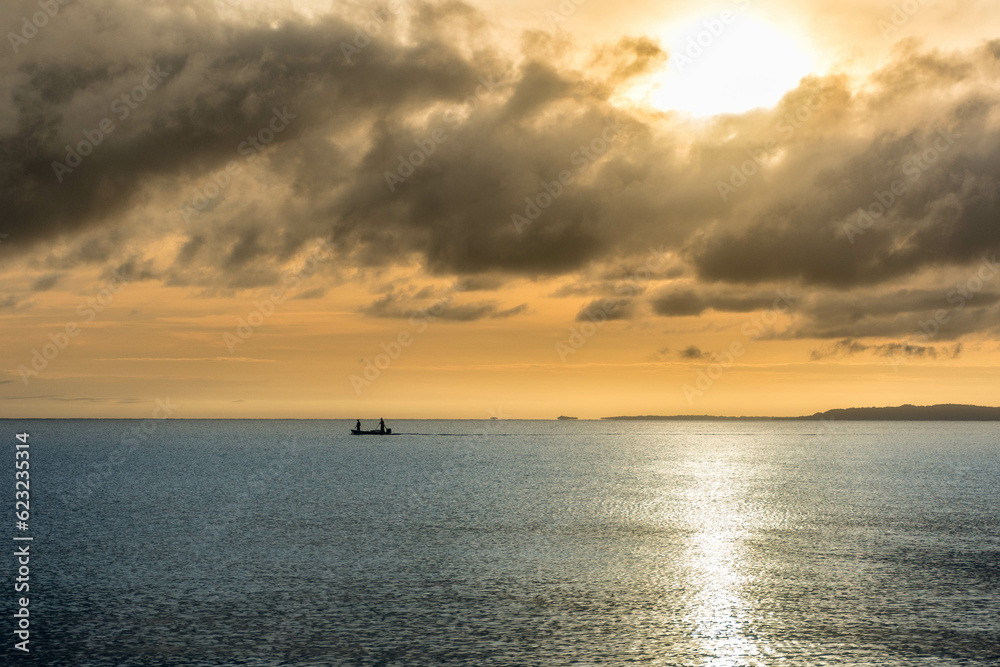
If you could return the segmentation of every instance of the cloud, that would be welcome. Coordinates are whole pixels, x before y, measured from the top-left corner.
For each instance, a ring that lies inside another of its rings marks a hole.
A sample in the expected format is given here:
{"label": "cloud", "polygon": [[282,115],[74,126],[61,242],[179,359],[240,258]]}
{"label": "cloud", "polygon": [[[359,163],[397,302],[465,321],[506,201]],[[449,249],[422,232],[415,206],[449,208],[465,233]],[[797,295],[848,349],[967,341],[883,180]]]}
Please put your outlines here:
{"label": "cloud", "polygon": [[920,277],[920,282],[939,281],[952,286],[941,289],[887,287],[857,288],[849,291],[812,288],[807,291],[794,288],[767,290],[699,285],[661,290],[649,298],[652,311],[658,315],[675,317],[700,315],[710,310],[722,313],[744,313],[774,309],[787,315],[789,325],[772,337],[803,339],[884,338],[929,336],[944,340],[954,340],[973,333],[1000,334],[1000,292],[989,290],[990,280],[979,279],[986,273],[957,270],[946,274],[938,272]]}
{"label": "cloud", "polygon": [[33,292],[47,291],[56,285],[62,277],[62,275],[57,273],[49,273],[38,277],[33,283],[30,289]]}
{"label": "cloud", "polygon": [[293,299],[319,299],[326,295],[328,290],[324,287],[319,287],[315,288],[309,289],[295,295]]}
{"label": "cloud", "polygon": [[[815,129],[825,133],[803,146],[796,135],[780,166],[773,167],[765,181],[777,184],[772,196],[763,197],[747,214],[745,224],[708,230],[691,241],[686,251],[702,279],[744,284],[784,280],[840,288],[877,284],[912,275],[930,267],[972,265],[984,254],[1000,248],[1000,229],[988,222],[998,214],[996,192],[1000,184],[1000,130],[990,117],[998,102],[994,51],[983,48],[962,55],[910,50],[896,54],[898,59],[871,77],[872,92],[850,94],[840,114]],[[933,89],[940,102],[929,107],[926,96]],[[836,136],[844,137],[841,146],[832,145]],[[860,123],[853,133],[846,125]]]}
{"label": "cloud", "polygon": [[819,293],[802,300],[798,309],[800,317],[786,335],[796,338],[815,338],[904,337],[931,336],[944,340],[951,340],[976,332],[996,332],[1000,327],[1000,292],[970,292],[963,286],[964,280],[944,291],[920,289],[856,290],[850,294],[835,294]]}
{"label": "cloud", "polygon": [[522,304],[506,309],[501,308],[497,301],[481,301],[464,304],[453,304],[454,296],[446,297],[420,307],[410,298],[394,293],[389,293],[358,311],[372,317],[398,319],[423,318],[460,322],[468,322],[486,319],[501,319],[515,316],[527,312],[528,304]]}
{"label": "cloud", "polygon": [[921,345],[903,342],[884,343],[875,345],[863,343],[857,340],[847,338],[811,351],[811,359],[815,361],[833,357],[848,357],[870,352],[876,356],[890,358],[899,357],[928,359],[947,358],[957,358],[961,354],[963,347],[962,343],[943,347]]}
{"label": "cloud", "polygon": [[[814,295],[809,312],[799,310],[792,335],[832,338],[903,335],[924,312],[895,295],[883,310],[873,301],[852,305],[845,294],[885,292],[918,275],[933,280],[1000,250],[1000,127],[997,122],[1000,40],[946,53],[905,41],[886,65],[857,86],[845,75],[807,77],[774,108],[715,118],[701,127],[675,116],[612,103],[667,58],[659,44],[639,34],[584,48],[561,34],[523,33],[518,50],[493,35],[489,17],[464,2],[408,3],[403,16],[390,16],[368,45],[347,57],[341,44],[352,44],[370,8],[344,7],[308,19],[281,6],[230,18],[231,12],[198,5],[79,0],[64,8],[18,57],[0,60],[7,95],[0,100],[0,206],[12,222],[4,246],[38,254],[38,285],[83,263],[127,267],[140,279],[200,288],[206,296],[281,284],[283,273],[310,241],[332,235],[338,267],[373,269],[406,264],[457,281],[463,290],[499,290],[517,277],[584,276],[587,269],[603,269],[555,291],[557,296],[615,297],[620,279],[638,292],[659,290],[648,302],[659,316],[762,310],[772,306],[771,286],[800,287]],[[650,282],[685,278],[684,288],[643,283],[610,270],[655,246],[673,258]],[[996,330],[998,324],[991,290],[954,317],[949,335]],[[51,166],[109,117],[115,128],[60,183]],[[462,322],[523,312],[483,302],[443,306],[444,318]],[[110,107],[160,67],[163,79],[123,118]],[[364,309],[373,317],[405,317],[419,307],[396,303]],[[718,188],[749,160],[753,173],[724,200]],[[304,294],[317,295],[340,279],[331,261]],[[893,194],[891,203],[856,235],[860,214]],[[177,207],[217,191],[191,220],[182,219]],[[519,230],[511,219],[542,200],[530,224]],[[810,118],[792,127],[785,119],[816,99]],[[776,139],[775,153],[757,164],[751,158],[770,137]],[[245,142],[266,130],[271,139],[250,153]],[[223,187],[213,181],[229,164],[239,168]],[[267,130],[277,114],[289,119],[281,132]],[[0,308],[13,308],[19,301],[8,295]],[[903,182],[905,193],[891,194],[894,181]],[[6,9],[11,26],[19,20],[17,10]],[[404,178],[390,188],[386,173]]]}
{"label": "cloud", "polygon": [[153,260],[149,259],[143,259],[137,256],[132,256],[125,262],[112,269],[106,270],[101,274],[101,280],[108,281],[118,279],[119,276],[130,282],[157,280],[161,278],[161,274],[155,269]]}
{"label": "cloud", "polygon": [[[66,10],[66,21],[53,21],[21,59],[5,58],[2,73],[14,88],[11,96],[17,123],[0,141],[0,203],[19,223],[11,242],[23,244],[90,228],[122,215],[140,202],[140,193],[156,180],[199,177],[240,157],[236,150],[247,137],[268,126],[276,107],[297,116],[285,132],[274,133],[270,149],[299,140],[305,127],[326,128],[332,133],[352,131],[378,117],[394,123],[422,105],[447,100],[457,102],[476,87],[481,68],[489,72],[488,53],[482,52],[483,63],[466,61],[455,49],[425,32],[418,43],[407,47],[390,37],[390,27],[352,65],[344,56],[340,43],[353,41],[356,25],[344,17],[330,13],[310,24],[293,15],[284,16],[277,25],[235,23],[221,31],[223,20],[209,11],[195,17],[183,7],[146,7],[128,2],[79,2]],[[107,117],[116,127],[60,184],[51,163],[66,161],[65,145],[86,141],[81,129],[92,131]],[[112,110],[113,101],[145,80],[150,67],[167,73],[126,118]],[[253,229],[247,229],[229,257],[232,269],[257,253]],[[56,48],[59,39],[74,24],[88,28],[73,33],[73,49],[89,52],[83,59],[73,50]],[[326,171],[325,185],[344,177],[352,165],[343,165],[340,170]],[[302,160],[317,156],[302,152],[283,175],[293,177]]]}
{"label": "cloud", "polygon": [[709,309],[724,312],[745,313],[779,307],[787,308],[788,304],[782,300],[783,291],[777,290],[769,292],[750,291],[733,289],[696,291],[690,288],[680,289],[673,288],[661,292],[649,299],[655,314],[666,316],[692,316],[699,315]]}
{"label": "cloud", "polygon": [[[625,152],[640,124],[607,103],[616,88],[663,62],[666,53],[646,37],[630,37],[594,48],[586,73],[569,65],[570,57],[551,58],[555,40],[539,35],[525,40],[522,53],[511,59],[485,34],[486,18],[462,2],[412,4],[408,25],[391,20],[361,52],[346,58],[341,44],[352,44],[363,17],[344,9],[308,21],[294,14],[262,16],[249,22],[230,22],[213,12],[82,0],[71,8],[76,22],[88,28],[66,48],[55,47],[66,29],[53,22],[20,61],[5,60],[16,122],[0,140],[0,203],[22,226],[13,240],[22,245],[83,234],[127,219],[154,197],[175,208],[200,193],[221,189],[210,180],[232,162],[244,173],[227,181],[258,179],[281,194],[252,209],[237,197],[241,184],[227,185],[194,217],[188,239],[162,278],[167,284],[247,288],[276,282],[276,266],[309,239],[332,232],[346,260],[355,265],[388,265],[417,255],[432,273],[477,275],[488,272],[550,274],[578,268],[603,255],[614,238],[601,204],[607,194],[605,170],[628,168]],[[163,80],[124,118],[110,117],[116,128],[60,184],[51,165],[65,160],[65,146],[85,141],[80,129],[98,127],[121,92],[131,90],[159,66]],[[544,216],[521,237],[509,217],[564,170],[594,182],[569,184]],[[385,177],[438,130],[446,137],[395,193],[387,187]],[[288,128],[246,160],[239,147],[269,123],[276,108],[295,116]],[[64,261],[105,261],[114,245],[95,240]],[[590,152],[615,121],[621,123],[613,151]],[[142,31],[124,32],[123,25],[142,25]]]}
{"label": "cloud", "polygon": [[623,299],[600,299],[592,301],[583,307],[576,316],[576,321],[590,321],[623,320],[631,319],[636,314],[633,299],[625,298]]}
{"label": "cloud", "polygon": [[696,346],[692,345],[679,352],[679,356],[683,359],[690,360],[696,360],[701,359],[706,355]]}
{"label": "cloud", "polygon": [[492,275],[480,275],[476,276],[465,276],[451,288],[457,291],[495,291],[501,289],[507,282],[502,276]]}
{"label": "cloud", "polygon": [[705,301],[691,290],[675,291],[660,296],[652,300],[653,311],[657,314],[671,316],[680,316],[699,315],[708,307]]}
{"label": "cloud", "polygon": [[23,310],[31,306],[33,302],[27,302],[15,295],[10,294],[0,298],[0,311],[16,311]]}
{"label": "cloud", "polygon": [[585,281],[568,283],[561,286],[549,295],[554,298],[558,298],[600,295],[610,297],[615,297],[625,294],[637,296],[647,292],[647,286],[639,283],[619,280],[613,281]]}

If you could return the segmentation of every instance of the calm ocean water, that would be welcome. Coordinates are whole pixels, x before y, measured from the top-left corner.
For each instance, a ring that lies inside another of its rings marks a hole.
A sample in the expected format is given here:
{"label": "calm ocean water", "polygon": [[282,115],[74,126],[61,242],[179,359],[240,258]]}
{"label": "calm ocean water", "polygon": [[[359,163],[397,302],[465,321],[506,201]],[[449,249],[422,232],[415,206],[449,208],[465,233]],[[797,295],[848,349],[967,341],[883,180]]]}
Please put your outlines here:
{"label": "calm ocean water", "polygon": [[[9,442],[3,462],[9,512],[14,493],[14,433],[27,429],[31,445],[31,654],[13,652],[13,585],[2,597],[5,664],[82,665],[997,665],[1000,652],[1000,426],[987,423],[808,423],[421,421],[389,423],[400,434],[389,438],[347,436],[351,421],[147,421],[148,433],[127,437],[142,422],[122,420],[0,420]],[[8,583],[16,577],[13,555],[1,558]]]}

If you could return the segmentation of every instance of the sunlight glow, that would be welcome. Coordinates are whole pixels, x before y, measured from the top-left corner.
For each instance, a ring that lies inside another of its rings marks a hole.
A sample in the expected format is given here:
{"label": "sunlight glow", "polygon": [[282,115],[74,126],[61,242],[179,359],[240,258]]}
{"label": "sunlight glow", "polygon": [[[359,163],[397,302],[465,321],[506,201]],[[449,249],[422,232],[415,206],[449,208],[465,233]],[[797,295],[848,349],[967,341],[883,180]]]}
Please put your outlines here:
{"label": "sunlight glow", "polygon": [[686,495],[688,507],[685,515],[690,521],[691,536],[685,557],[688,567],[689,602],[690,606],[688,618],[693,638],[700,646],[706,658],[704,665],[714,667],[764,666],[762,659],[767,648],[752,635],[753,606],[743,593],[750,577],[744,570],[743,542],[747,538],[745,513],[748,502],[747,473],[735,456],[728,454],[689,460],[684,472],[695,482]]}
{"label": "sunlight glow", "polygon": [[678,23],[663,41],[670,54],[670,60],[642,94],[644,103],[661,110],[674,110],[701,116],[743,112],[759,107],[773,106],[788,91],[795,88],[803,77],[814,72],[815,61],[801,41],[771,24],[741,13],[725,12],[717,16],[706,16]]}

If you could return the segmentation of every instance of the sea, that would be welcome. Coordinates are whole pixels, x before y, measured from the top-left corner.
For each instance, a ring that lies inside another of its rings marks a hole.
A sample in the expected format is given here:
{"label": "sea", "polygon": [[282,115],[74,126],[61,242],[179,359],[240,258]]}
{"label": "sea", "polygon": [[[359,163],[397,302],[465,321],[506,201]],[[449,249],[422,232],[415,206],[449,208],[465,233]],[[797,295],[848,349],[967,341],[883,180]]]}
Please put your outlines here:
{"label": "sea", "polygon": [[[5,665],[195,666],[630,665],[696,666],[823,665],[959,666],[1000,664],[1000,427],[994,423],[943,422],[647,421],[390,421],[392,437],[349,435],[352,420],[0,420],[6,520],[0,629]],[[30,515],[22,530],[14,518],[16,433],[29,433]],[[20,597],[28,599],[28,652],[17,649]],[[14,590],[24,547],[29,544],[28,593]]]}

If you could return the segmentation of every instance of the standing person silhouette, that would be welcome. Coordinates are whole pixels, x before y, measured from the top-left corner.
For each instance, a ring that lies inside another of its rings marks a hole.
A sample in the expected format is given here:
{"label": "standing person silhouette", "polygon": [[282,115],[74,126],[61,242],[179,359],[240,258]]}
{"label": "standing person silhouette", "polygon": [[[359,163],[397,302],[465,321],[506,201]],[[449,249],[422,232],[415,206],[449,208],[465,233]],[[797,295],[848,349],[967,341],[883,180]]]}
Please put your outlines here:
{"label": "standing person silhouette", "polygon": [[385,433],[385,428],[384,419],[380,418],[380,431],[383,433]]}
{"label": "standing person silhouette", "polygon": [[361,430],[361,425],[360,420],[357,420],[356,426],[355,429],[359,431]]}

